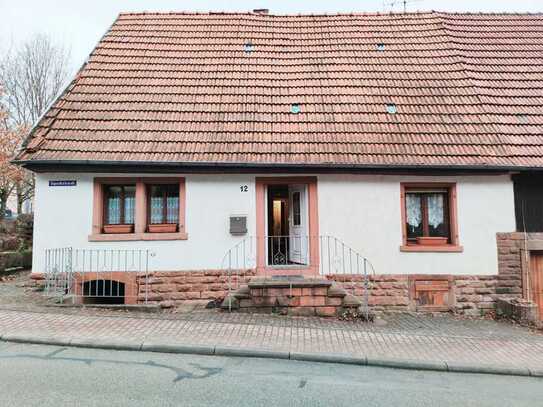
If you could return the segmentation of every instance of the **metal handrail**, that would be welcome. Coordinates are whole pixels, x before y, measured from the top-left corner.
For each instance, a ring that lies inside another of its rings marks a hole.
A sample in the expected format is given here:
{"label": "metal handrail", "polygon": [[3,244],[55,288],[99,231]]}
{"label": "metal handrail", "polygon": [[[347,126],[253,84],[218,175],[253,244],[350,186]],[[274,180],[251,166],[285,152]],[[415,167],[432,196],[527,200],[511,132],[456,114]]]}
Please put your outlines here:
{"label": "metal handrail", "polygon": [[[311,249],[313,245],[317,244],[319,248],[318,275],[325,277],[343,275],[342,282],[350,282],[350,288],[352,295],[356,294],[355,281],[362,281],[364,307],[367,313],[369,306],[369,284],[370,276],[375,274],[375,269],[373,265],[368,259],[336,237],[328,235],[312,236],[272,235],[270,236],[250,236],[243,239],[226,252],[221,263],[221,269],[227,270],[228,298],[231,298],[232,292],[239,288],[240,277],[239,270],[257,269],[256,255],[259,242],[265,238],[265,251],[266,263],[267,267],[289,266],[293,267],[298,266],[315,267],[311,262]],[[306,262],[290,262],[287,253],[284,261],[275,262],[276,257],[272,255],[271,265],[269,251],[274,249],[274,242],[279,242],[279,249],[288,251],[292,239],[300,239],[300,247],[305,251],[299,255]],[[280,241],[284,240],[284,244]]]}
{"label": "metal handrail", "polygon": [[[118,273],[137,273],[135,286],[144,285],[143,299],[147,304],[149,293],[149,257],[156,255],[147,249],[128,249],[124,250],[102,249],[82,249],[66,248],[53,248],[45,250],[45,295],[62,298],[66,296],[78,297],[109,298],[118,298],[125,297],[125,291],[120,291],[118,279]],[[91,274],[92,279],[85,278]]]}

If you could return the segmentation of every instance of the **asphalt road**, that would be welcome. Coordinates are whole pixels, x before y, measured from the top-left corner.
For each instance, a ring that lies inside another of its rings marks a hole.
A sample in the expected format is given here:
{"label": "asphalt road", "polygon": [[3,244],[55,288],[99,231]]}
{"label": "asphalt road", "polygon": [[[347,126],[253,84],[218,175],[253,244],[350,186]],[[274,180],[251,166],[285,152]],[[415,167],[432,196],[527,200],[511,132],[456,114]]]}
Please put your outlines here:
{"label": "asphalt road", "polygon": [[186,406],[403,406],[430,406],[434,407],[459,406],[516,406],[543,406],[543,379],[506,376],[427,372],[265,359],[238,358],[97,350],[78,348],[19,344],[0,342],[0,406]]}

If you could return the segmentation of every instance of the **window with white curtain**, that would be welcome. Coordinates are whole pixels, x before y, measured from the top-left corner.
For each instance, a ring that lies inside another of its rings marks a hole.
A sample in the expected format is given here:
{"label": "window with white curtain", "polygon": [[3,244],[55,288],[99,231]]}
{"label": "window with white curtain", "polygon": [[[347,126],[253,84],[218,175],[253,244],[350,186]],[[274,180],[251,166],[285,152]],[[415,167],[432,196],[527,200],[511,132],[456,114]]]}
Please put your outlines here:
{"label": "window with white curtain", "polygon": [[406,189],[405,196],[406,229],[408,241],[413,241],[420,237],[444,237],[450,240],[450,231],[449,194],[447,190],[428,190]]}

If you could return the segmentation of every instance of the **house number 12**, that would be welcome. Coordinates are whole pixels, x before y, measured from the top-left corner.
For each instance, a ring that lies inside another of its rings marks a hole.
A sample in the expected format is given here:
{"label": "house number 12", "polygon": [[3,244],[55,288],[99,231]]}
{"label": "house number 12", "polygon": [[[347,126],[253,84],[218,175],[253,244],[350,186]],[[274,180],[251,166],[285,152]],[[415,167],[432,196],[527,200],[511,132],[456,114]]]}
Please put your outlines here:
{"label": "house number 12", "polygon": [[242,192],[248,192],[248,187],[247,185],[244,185],[240,186],[241,193]]}

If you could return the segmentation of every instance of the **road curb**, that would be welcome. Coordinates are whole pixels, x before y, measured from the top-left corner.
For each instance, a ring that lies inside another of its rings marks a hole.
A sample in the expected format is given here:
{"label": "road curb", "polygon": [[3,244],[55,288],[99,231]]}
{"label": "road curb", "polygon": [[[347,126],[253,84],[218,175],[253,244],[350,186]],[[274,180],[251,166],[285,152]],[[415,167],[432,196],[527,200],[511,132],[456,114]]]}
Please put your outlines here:
{"label": "road curb", "polygon": [[451,372],[472,373],[483,374],[506,375],[517,376],[530,376],[539,377],[535,375],[532,375],[530,369],[522,367],[510,366],[481,364],[479,365],[466,364],[451,362],[446,362],[448,371]]}
{"label": "road curb", "polygon": [[125,341],[110,340],[106,339],[90,338],[72,338],[69,343],[70,346],[88,348],[103,349],[120,350],[137,351],[141,350],[142,344],[137,342]]}
{"label": "road curb", "polygon": [[70,338],[17,334],[4,334],[0,337],[0,341],[7,342],[47,345],[131,351],[143,351],[161,353],[192,354],[214,356],[249,357],[278,359],[283,360],[287,359],[295,361],[306,362],[333,363],[414,370],[459,373],[486,374],[531,377],[543,378],[543,369],[529,369],[525,367],[481,364],[477,365],[444,361],[427,361],[393,358],[380,358],[332,353],[320,353],[279,351],[226,346],[214,346],[168,343],[163,343],[150,341],[141,343],[136,342],[89,338]]}
{"label": "road curb", "polygon": [[15,334],[6,334],[1,337],[1,341],[9,342],[22,343],[27,343],[47,345],[62,346],[69,346],[71,342],[69,338],[58,337],[42,336],[35,335]]}
{"label": "road curb", "polygon": [[369,357],[367,360],[367,365],[369,366],[384,367],[417,370],[440,371],[447,371],[447,364],[443,361],[425,361],[405,359],[381,358],[375,358]]}
{"label": "road curb", "polygon": [[249,357],[267,358],[278,359],[289,359],[291,354],[287,351],[278,351],[262,349],[246,348],[240,348],[224,346],[216,346],[214,355],[219,356],[226,356]]}
{"label": "road curb", "polygon": [[158,342],[144,342],[139,350],[144,351],[162,353],[194,354],[203,355],[214,355],[216,347],[212,346],[195,345],[187,344],[163,343]]}
{"label": "road curb", "polygon": [[367,365],[367,358],[364,356],[352,356],[343,354],[323,353],[290,352],[290,359],[298,361],[318,362],[325,363],[338,363],[342,364],[363,365],[363,366]]}

